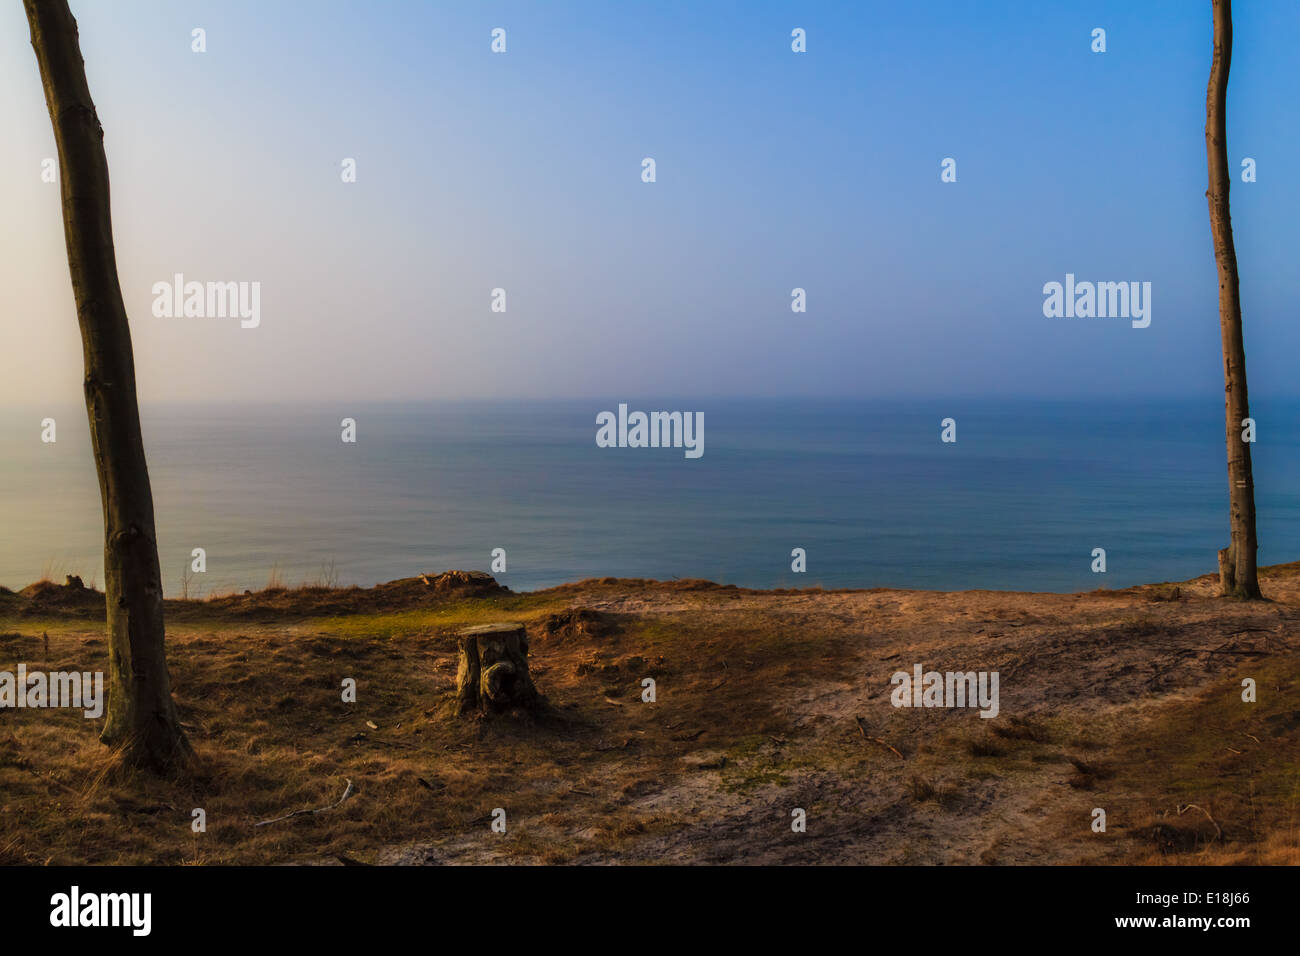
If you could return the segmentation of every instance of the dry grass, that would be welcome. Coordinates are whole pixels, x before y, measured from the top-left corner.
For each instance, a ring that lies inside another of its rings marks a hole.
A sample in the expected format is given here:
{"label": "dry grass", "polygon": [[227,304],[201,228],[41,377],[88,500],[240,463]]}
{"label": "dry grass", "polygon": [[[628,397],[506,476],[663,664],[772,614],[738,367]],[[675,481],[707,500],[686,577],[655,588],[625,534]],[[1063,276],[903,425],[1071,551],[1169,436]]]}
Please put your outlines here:
{"label": "dry grass", "polygon": [[[1295,653],[1241,663],[1223,680],[1214,682],[1194,698],[1172,704],[1116,748],[1113,790],[1128,790],[1141,781],[1141,798],[1135,802],[1132,822],[1119,821],[1133,841],[1130,862],[1156,863],[1295,865],[1300,862],[1300,655]],[[1254,678],[1258,688],[1258,702],[1243,703],[1241,679]]]}
{"label": "dry grass", "polygon": [[914,802],[921,803],[932,801],[941,807],[948,807],[956,801],[956,792],[950,785],[942,781],[935,782],[916,774],[908,780],[908,792]]}
{"label": "dry grass", "polygon": [[[0,710],[0,863],[242,864],[288,862],[845,862],[998,862],[1300,863],[1300,693],[1295,619],[1300,566],[1264,577],[1283,599],[1267,606],[1217,605],[1188,581],[1177,600],[1153,601],[1141,592],[1088,595],[929,595],[918,592],[753,592],[696,582],[590,581],[524,596],[469,578],[411,579],[365,590],[316,586],[168,603],[170,668],[179,711],[199,758],[191,773],[176,781],[121,776],[96,736],[98,724],[66,710]],[[549,697],[550,711],[535,717],[449,719],[441,710],[454,678],[454,632],[465,625],[508,619],[528,624],[536,682]],[[95,670],[105,667],[101,596],[46,584],[0,594],[0,667]],[[896,710],[888,705],[889,673],[916,660],[943,666],[988,661],[1003,671],[1003,716],[987,722],[972,713]],[[358,794],[337,808],[258,827],[256,822],[337,802],[350,779]],[[1106,807],[1111,832],[1092,835],[1087,814]],[[1258,680],[1259,704],[1240,704],[1242,676]],[[791,807],[808,809],[808,833],[790,833]],[[507,810],[508,833],[492,834],[488,823],[495,807]],[[658,702],[641,703],[643,677],[656,679]],[[346,677],[357,681],[357,703],[340,699]],[[190,829],[195,807],[206,811],[206,833]]]}
{"label": "dry grass", "polygon": [[[541,622],[568,609],[564,602],[511,597],[456,600],[391,614],[327,617],[274,625],[198,619],[170,628],[169,659],[177,706],[200,761],[185,781],[121,780],[105,772],[109,757],[95,736],[96,723],[69,711],[0,710],[0,863],[253,863],[345,855],[363,861],[386,847],[460,835],[533,862],[566,860],[573,853],[548,841],[534,850],[510,836],[493,844],[486,818],[495,807],[540,820],[540,830],[584,829],[579,820],[597,821],[583,842],[588,852],[610,851],[667,826],[674,814],[632,815],[605,791],[630,787],[688,755],[702,735],[716,746],[730,746],[755,727],[776,732],[788,727],[772,713],[771,699],[752,694],[742,681],[683,679],[682,674],[727,674],[732,636],[724,632],[696,633],[655,620],[629,621],[593,640],[559,631],[544,637]],[[538,719],[449,720],[438,711],[453,685],[455,629],[502,617],[533,622],[535,679],[550,697],[552,712]],[[50,669],[103,669],[106,653],[99,624],[22,620],[23,632],[0,639],[7,658]],[[255,828],[256,821],[337,801],[349,778],[360,793],[334,811]],[[652,675],[675,700],[671,711],[640,703],[641,678]],[[774,649],[751,636],[747,656],[781,672]],[[33,625],[49,629],[53,657],[42,665]],[[340,686],[346,676],[357,680],[358,703],[343,703]],[[191,811],[206,811],[207,833],[191,831]],[[715,719],[720,708],[738,721],[731,732]],[[285,594],[267,590],[259,598],[274,603]],[[302,588],[299,599],[321,596]]]}

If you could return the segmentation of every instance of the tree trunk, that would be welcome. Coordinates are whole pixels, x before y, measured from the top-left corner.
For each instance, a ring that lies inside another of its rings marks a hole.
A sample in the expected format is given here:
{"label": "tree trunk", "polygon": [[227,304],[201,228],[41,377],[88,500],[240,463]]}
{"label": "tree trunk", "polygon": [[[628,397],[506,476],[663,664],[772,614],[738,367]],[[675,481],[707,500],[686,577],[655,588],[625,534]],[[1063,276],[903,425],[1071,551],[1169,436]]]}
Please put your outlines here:
{"label": "tree trunk", "polygon": [[528,644],[525,628],[518,624],[494,624],[468,628],[458,634],[457,711],[462,714],[471,711],[498,712],[515,708],[530,709],[540,702],[540,697],[531,678],[528,661]]}
{"label": "tree trunk", "polygon": [[162,593],[151,492],[138,413],[130,332],[117,274],[111,224],[109,181],[102,130],[89,92],[74,19],[65,0],[23,0],[57,144],[66,248],[83,344],[84,389],[105,524],[104,560],[109,658],[109,695],[102,741],[119,748],[126,764],[161,772],[173,768],[191,752],[174,710],[165,658]]}
{"label": "tree trunk", "polygon": [[1230,597],[1261,599],[1256,570],[1257,538],[1250,445],[1242,440],[1243,420],[1249,417],[1247,383],[1237,264],[1230,217],[1229,194],[1231,175],[1228,163],[1225,125],[1226,97],[1232,50],[1231,0],[1212,0],[1214,33],[1213,61],[1208,84],[1205,134],[1209,177],[1207,195],[1219,282],[1219,306],[1224,367],[1226,438],[1229,486],[1231,543],[1219,560],[1222,593]]}

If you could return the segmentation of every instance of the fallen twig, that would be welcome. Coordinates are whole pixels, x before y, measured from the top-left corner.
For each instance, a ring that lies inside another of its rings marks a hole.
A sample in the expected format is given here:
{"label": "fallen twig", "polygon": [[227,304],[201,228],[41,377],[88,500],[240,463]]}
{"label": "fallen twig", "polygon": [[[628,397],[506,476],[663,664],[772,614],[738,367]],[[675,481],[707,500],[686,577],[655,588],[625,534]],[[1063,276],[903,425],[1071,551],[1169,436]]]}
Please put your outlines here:
{"label": "fallen twig", "polygon": [[255,823],[258,827],[298,816],[317,814],[340,806],[357,792],[351,780],[348,778],[343,796],[335,803],[327,806],[314,809],[305,809],[297,810],[279,817]]}
{"label": "fallen twig", "polygon": [[906,759],[902,753],[894,747],[879,737],[867,737],[866,739],[879,745],[889,750],[901,759]]}
{"label": "fallen twig", "polygon": [[901,759],[906,759],[901,752],[881,738],[868,734],[865,721],[860,717],[855,717],[858,728],[864,739],[877,744],[891,751]]}
{"label": "fallen twig", "polygon": [[352,743],[369,742],[385,746],[406,748],[409,749],[416,749],[413,745],[401,742],[387,740],[371,736],[363,732],[360,732],[347,739]]}
{"label": "fallen twig", "polygon": [[1207,810],[1195,804],[1189,804],[1185,806],[1178,807],[1177,812],[1180,817],[1188,810],[1195,809],[1203,813],[1215,828],[1218,839],[1222,840],[1222,831],[1220,827]]}

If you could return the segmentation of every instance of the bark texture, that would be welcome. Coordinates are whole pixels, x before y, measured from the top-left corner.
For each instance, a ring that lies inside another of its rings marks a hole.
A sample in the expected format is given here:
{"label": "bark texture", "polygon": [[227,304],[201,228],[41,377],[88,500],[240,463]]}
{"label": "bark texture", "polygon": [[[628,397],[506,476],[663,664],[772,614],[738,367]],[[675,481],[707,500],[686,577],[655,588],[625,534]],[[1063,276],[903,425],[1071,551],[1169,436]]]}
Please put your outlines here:
{"label": "bark texture", "polygon": [[457,711],[462,714],[476,710],[484,713],[497,712],[517,708],[532,709],[539,703],[540,697],[531,678],[528,661],[528,643],[525,628],[518,624],[508,623],[479,626],[463,630],[458,636]]}
{"label": "bark texture", "polygon": [[57,146],[66,247],[84,354],[84,390],[105,523],[104,560],[109,658],[109,694],[102,741],[119,749],[126,764],[161,772],[172,769],[191,752],[174,710],[165,658],[162,593],[152,499],[138,411],[130,330],[118,280],[111,224],[109,178],[102,131],[87,83],[76,23],[65,0],[23,0]]}
{"label": "bark texture", "polygon": [[1261,598],[1256,569],[1257,545],[1253,480],[1250,445],[1242,440],[1243,422],[1249,415],[1248,393],[1237,262],[1231,224],[1229,197],[1231,180],[1226,143],[1226,98],[1232,51],[1231,0],[1212,0],[1214,40],[1212,66],[1208,83],[1205,133],[1208,167],[1208,206],[1217,267],[1225,391],[1225,412],[1231,536],[1229,547],[1219,553],[1220,582],[1223,595],[1251,599]]}

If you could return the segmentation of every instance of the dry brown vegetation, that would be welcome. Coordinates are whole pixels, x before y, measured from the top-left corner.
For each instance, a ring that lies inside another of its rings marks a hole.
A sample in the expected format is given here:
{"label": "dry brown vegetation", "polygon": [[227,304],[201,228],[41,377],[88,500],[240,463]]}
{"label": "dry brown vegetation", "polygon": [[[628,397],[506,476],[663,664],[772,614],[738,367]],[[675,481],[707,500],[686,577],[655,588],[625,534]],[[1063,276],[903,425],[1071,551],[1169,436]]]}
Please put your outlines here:
{"label": "dry brown vegetation", "polygon": [[[117,776],[92,721],[68,710],[0,710],[0,863],[659,863],[1300,863],[1300,564],[1264,569],[1265,604],[1214,598],[1214,580],[1067,595],[991,592],[751,591],[696,581],[593,580],[519,596],[471,574],[413,578],[369,589],[283,588],[198,601],[168,601],[170,667],[179,712],[200,759],[192,773],[176,781]],[[0,589],[0,669],[99,670],[105,666],[102,593],[43,582],[16,593]],[[534,677],[551,707],[537,717],[450,718],[443,705],[453,686],[457,628],[502,619],[528,624]],[[988,721],[971,710],[893,708],[889,676],[918,663],[935,670],[999,670],[1002,713]],[[334,809],[258,827],[256,822],[337,802],[350,779],[357,795]],[[1243,677],[1257,680],[1258,703],[1241,703]],[[791,832],[792,809],[807,810],[807,833]],[[191,809],[206,810],[207,833],[191,832]],[[489,830],[497,806],[507,810],[507,834]],[[358,681],[357,704],[340,699],[346,676]],[[1107,810],[1107,833],[1090,830],[1095,806]],[[657,702],[640,701],[644,677],[657,681]]]}

